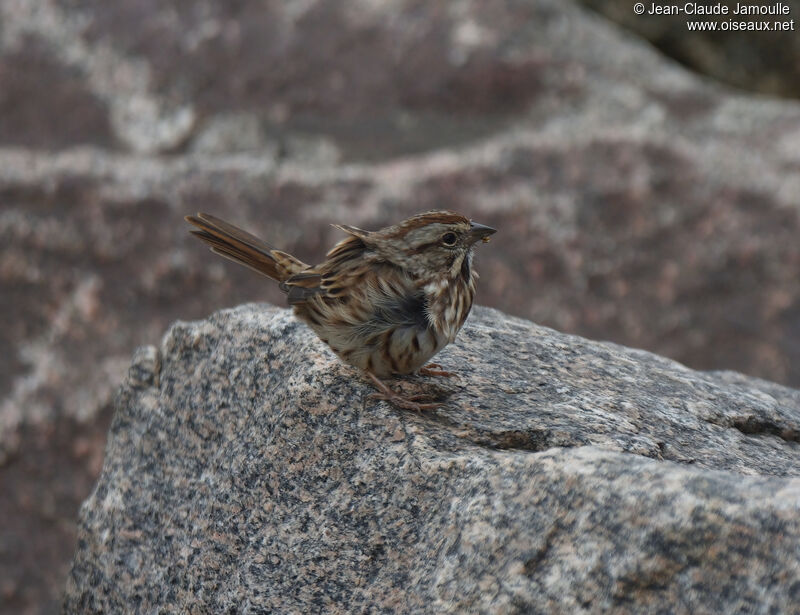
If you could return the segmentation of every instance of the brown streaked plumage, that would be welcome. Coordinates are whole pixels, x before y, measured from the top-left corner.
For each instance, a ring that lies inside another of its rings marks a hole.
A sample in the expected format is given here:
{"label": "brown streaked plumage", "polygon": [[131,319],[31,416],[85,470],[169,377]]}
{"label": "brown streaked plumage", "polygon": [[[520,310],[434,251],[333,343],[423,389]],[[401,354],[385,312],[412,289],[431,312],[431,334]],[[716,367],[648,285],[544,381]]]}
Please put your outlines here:
{"label": "brown streaked plumage", "polygon": [[372,232],[345,225],[333,225],[349,235],[331,249],[322,263],[310,266],[289,254],[273,248],[262,240],[216,217],[202,213],[185,218],[197,229],[190,232],[212,246],[212,251],[276,280],[298,318],[306,322],[343,361],[365,371],[381,391],[380,397],[406,408],[422,409],[436,407],[399,396],[381,382],[380,378],[412,373],[451,375],[425,363],[456,337],[472,306],[477,275],[472,266],[473,245],[479,240],[487,241],[494,229],[472,222],[461,214],[448,211],[432,211],[414,216],[396,225]]}

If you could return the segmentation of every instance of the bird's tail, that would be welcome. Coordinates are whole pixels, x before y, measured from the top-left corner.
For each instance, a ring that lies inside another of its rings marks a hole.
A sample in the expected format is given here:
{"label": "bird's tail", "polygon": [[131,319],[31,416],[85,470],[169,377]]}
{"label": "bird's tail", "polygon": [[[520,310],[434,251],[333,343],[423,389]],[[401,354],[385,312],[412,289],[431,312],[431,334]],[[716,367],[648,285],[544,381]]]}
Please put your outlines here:
{"label": "bird's tail", "polygon": [[309,268],[307,264],[287,253],[274,249],[262,240],[247,232],[214,216],[204,213],[199,213],[195,216],[185,216],[186,220],[198,229],[189,231],[210,245],[213,252],[252,269],[257,272],[279,282],[283,282],[292,275]]}

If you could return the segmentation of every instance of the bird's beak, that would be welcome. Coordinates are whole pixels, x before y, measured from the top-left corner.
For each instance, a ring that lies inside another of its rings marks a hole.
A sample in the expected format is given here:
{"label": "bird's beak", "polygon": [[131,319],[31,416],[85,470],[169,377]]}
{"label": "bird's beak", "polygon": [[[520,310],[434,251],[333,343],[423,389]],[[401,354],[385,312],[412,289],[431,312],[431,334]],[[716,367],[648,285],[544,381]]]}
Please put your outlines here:
{"label": "bird's beak", "polygon": [[470,232],[471,243],[477,242],[478,240],[482,240],[484,242],[488,242],[490,236],[496,232],[496,229],[480,224],[472,222]]}

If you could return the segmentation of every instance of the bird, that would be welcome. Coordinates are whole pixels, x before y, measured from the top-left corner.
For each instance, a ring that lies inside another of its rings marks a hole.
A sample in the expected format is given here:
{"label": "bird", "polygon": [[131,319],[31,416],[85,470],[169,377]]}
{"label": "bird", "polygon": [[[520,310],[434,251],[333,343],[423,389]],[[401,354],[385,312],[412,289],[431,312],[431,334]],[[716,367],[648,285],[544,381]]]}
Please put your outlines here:
{"label": "bird", "polygon": [[332,225],[347,235],[328,252],[322,263],[312,266],[232,224],[207,213],[186,216],[185,220],[195,227],[189,232],[210,245],[212,251],[278,282],[297,318],[306,323],[342,361],[361,370],[379,391],[371,397],[385,400],[401,408],[420,411],[439,407],[438,403],[420,403],[426,395],[404,396],[394,391],[382,380],[405,375],[454,376],[440,365],[427,362],[456,338],[472,307],[478,275],[473,266],[473,248],[478,241],[487,242],[497,229],[472,221],[461,213],[439,210],[417,214],[396,224],[372,232],[341,223]]}

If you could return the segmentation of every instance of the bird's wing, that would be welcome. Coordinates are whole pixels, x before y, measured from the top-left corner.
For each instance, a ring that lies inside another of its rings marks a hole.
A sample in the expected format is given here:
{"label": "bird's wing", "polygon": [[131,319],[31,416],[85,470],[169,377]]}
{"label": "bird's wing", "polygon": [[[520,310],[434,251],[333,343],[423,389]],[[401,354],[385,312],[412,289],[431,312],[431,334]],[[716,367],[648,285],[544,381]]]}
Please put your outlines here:
{"label": "bird's wing", "polygon": [[286,292],[291,305],[302,303],[312,296],[321,295],[332,297],[340,296],[348,286],[356,282],[354,276],[358,275],[359,269],[363,270],[365,263],[363,257],[366,248],[361,238],[350,236],[337,244],[329,252],[325,261],[317,266],[308,268],[292,275],[281,283],[281,288]]}

